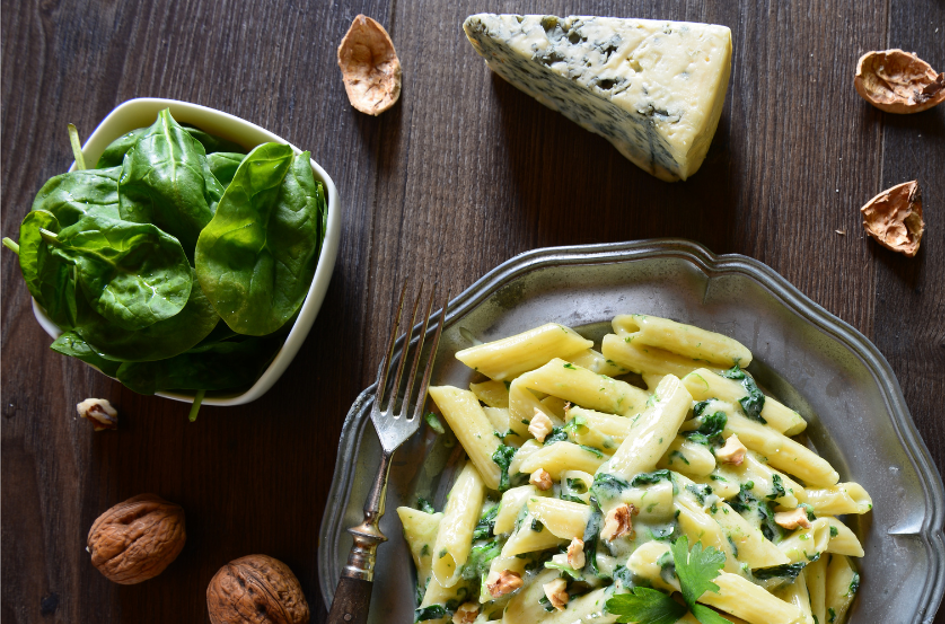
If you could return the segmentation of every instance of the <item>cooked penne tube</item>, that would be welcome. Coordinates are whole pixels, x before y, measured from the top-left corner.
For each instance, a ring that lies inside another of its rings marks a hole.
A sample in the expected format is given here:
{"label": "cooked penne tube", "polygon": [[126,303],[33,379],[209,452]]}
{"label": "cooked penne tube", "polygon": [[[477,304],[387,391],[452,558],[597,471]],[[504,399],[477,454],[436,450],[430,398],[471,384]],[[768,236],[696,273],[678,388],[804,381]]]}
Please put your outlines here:
{"label": "cooked penne tube", "polygon": [[509,534],[514,530],[515,523],[520,513],[530,498],[548,495],[534,486],[529,484],[509,489],[502,494],[493,530],[496,535]]}
{"label": "cooked penne tube", "polygon": [[561,473],[566,470],[574,469],[594,473],[605,460],[602,452],[591,450],[569,442],[560,441],[543,447],[528,455],[526,459],[519,465],[518,470],[523,473],[531,474],[540,468],[548,472],[552,480],[559,481]]}
{"label": "cooked penne tube", "polygon": [[682,378],[698,368],[705,366],[705,362],[698,362],[686,357],[671,353],[658,348],[645,345],[639,343],[635,344],[628,337],[624,337],[614,334],[609,334],[602,340],[602,355],[607,359],[637,374],[663,376],[670,374]]}
{"label": "cooked penne tube", "polygon": [[689,476],[704,477],[712,473],[716,466],[716,460],[711,451],[703,445],[689,440],[681,436],[677,436],[657,464],[657,468],[667,468]]}
{"label": "cooked penne tube", "polygon": [[724,570],[734,572],[739,572],[739,566],[731,543],[729,543],[720,525],[706,512],[695,498],[681,493],[683,495],[675,496],[674,505],[678,513],[677,518],[680,528],[684,535],[688,536],[690,545],[701,541],[705,547],[712,546],[725,554],[726,560]]}
{"label": "cooked penne tube", "polygon": [[827,553],[857,557],[863,557],[865,553],[859,540],[851,529],[833,517],[824,517],[829,527],[830,539],[826,549]]}
{"label": "cooked penne tube", "polygon": [[635,417],[630,433],[613,456],[600,471],[613,474],[628,480],[639,473],[652,471],[662,456],[676,437],[678,430],[691,406],[692,398],[678,379],[672,376],[666,376],[657,389],[653,403],[641,414]]}
{"label": "cooked penne tube", "polygon": [[814,560],[826,551],[831,538],[830,525],[826,519],[819,518],[812,522],[809,528],[797,530],[777,544],[778,548],[787,555],[791,563],[803,562],[807,563]]}
{"label": "cooked penne tube", "polygon": [[408,507],[401,506],[396,510],[404,529],[404,534],[417,570],[418,583],[422,587],[426,587],[432,574],[432,556],[440,523],[443,517],[442,513],[431,514]]}
{"label": "cooked penne tube", "polygon": [[612,377],[623,375],[631,371],[628,369],[607,358],[599,352],[593,349],[589,349],[564,359],[565,359],[578,366],[590,370],[595,373]]}
{"label": "cooked penne tube", "polygon": [[508,388],[504,382],[491,380],[480,383],[470,383],[469,389],[475,394],[478,399],[488,407],[501,408],[509,408],[509,392]]}
{"label": "cooked penne tube", "polygon": [[808,592],[810,598],[811,610],[812,615],[816,622],[826,623],[826,579],[827,563],[828,557],[821,557],[814,561],[808,564],[804,569]]}
{"label": "cooked penne tube", "polygon": [[429,394],[443,415],[472,462],[476,467],[487,487],[494,490],[498,488],[501,476],[500,467],[493,461],[493,455],[499,446],[500,442],[491,423],[480,405],[478,400],[472,392],[446,386],[429,387]]}
{"label": "cooked penne tube", "polygon": [[725,335],[667,319],[653,316],[633,314],[635,315],[618,315],[613,319],[612,324],[616,334],[624,338],[630,338],[630,342],[636,342],[655,347],[680,355],[695,361],[703,361],[729,368],[735,365],[745,368],[751,363],[752,357],[750,352],[744,345]]}
{"label": "cooked penne tube", "polygon": [[794,581],[781,589],[774,592],[777,597],[801,610],[808,621],[813,622],[810,597],[807,586],[805,570],[802,569]]}
{"label": "cooked penne tube", "polygon": [[853,482],[847,482],[824,488],[807,488],[807,503],[812,506],[818,515],[864,514],[872,509],[872,501],[870,496],[860,484]]}
{"label": "cooked penne tube", "polygon": [[806,502],[805,488],[783,473],[772,468],[761,460],[759,455],[750,450],[746,455],[742,464],[737,466],[730,464],[720,463],[714,474],[723,477],[727,482],[752,484],[748,490],[757,498],[761,500],[772,500],[784,509],[794,509],[802,502]]}
{"label": "cooked penne tube", "polygon": [[[512,387],[523,387],[533,391],[557,397],[578,405],[612,414],[622,414],[641,411],[645,406],[649,397],[648,393],[625,382],[603,376],[559,358],[554,358],[542,367],[523,374],[512,383]],[[514,416],[518,415],[510,402]]]}
{"label": "cooked penne tube", "polygon": [[566,416],[567,422],[577,421],[574,428],[581,429],[586,428],[597,432],[612,439],[619,445],[624,441],[632,426],[633,418],[614,415],[574,406],[567,411]]}
{"label": "cooked penne tube", "polygon": [[832,555],[828,561],[826,571],[826,587],[825,594],[826,622],[837,624],[842,623],[859,587],[859,578],[848,557],[841,555]]}
{"label": "cooked penne tube", "polygon": [[571,329],[555,323],[549,323],[522,333],[495,341],[471,347],[458,352],[455,357],[472,369],[481,373],[492,379],[501,381],[510,380],[525,372],[530,371],[543,365],[553,358],[564,358],[586,350],[593,346],[593,342],[582,337]]}
{"label": "cooked penne tube", "polygon": [[432,573],[438,583],[445,587],[451,587],[459,582],[463,565],[467,560],[472,542],[472,533],[478,521],[485,494],[483,481],[472,462],[467,462],[452,488],[437,535],[433,551]]}
{"label": "cooked penne tube", "polygon": [[562,543],[561,539],[548,530],[533,514],[529,513],[524,516],[522,523],[510,536],[503,547],[501,553],[501,557],[510,557],[555,547]]}
{"label": "cooked penne tube", "polygon": [[[695,401],[702,401],[714,398],[737,405],[739,400],[748,396],[748,392],[740,381],[725,378],[705,368],[700,368],[690,373],[683,378],[683,382]],[[807,425],[806,421],[797,413],[774,399],[766,396],[760,415],[769,427],[787,436],[796,435],[804,430]]]}
{"label": "cooked penne tube", "polygon": [[548,569],[540,573],[525,587],[512,597],[504,611],[502,619],[502,624],[533,624],[544,619],[548,614],[540,602],[545,597],[543,585],[559,577],[559,570]]}
{"label": "cooked penne tube", "polygon": [[533,392],[516,380],[511,383],[509,395],[510,427],[518,434],[524,437],[530,437],[528,430],[531,420],[539,413],[544,415],[556,426],[563,424],[563,420],[552,406],[546,404]]}
{"label": "cooked penne tube", "polygon": [[586,526],[591,514],[591,509],[588,505],[551,498],[540,498],[536,497],[528,499],[527,506],[529,514],[541,522],[556,537],[570,541],[574,538],[583,536]]}

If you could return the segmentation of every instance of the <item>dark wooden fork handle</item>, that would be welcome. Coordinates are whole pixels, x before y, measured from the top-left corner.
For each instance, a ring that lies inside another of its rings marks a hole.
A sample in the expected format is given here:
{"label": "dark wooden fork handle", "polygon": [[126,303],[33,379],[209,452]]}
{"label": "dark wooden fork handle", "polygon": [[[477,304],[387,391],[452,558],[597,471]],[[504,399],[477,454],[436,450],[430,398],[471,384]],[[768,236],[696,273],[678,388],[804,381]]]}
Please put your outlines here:
{"label": "dark wooden fork handle", "polygon": [[361,579],[346,577],[342,576],[339,581],[328,618],[328,624],[363,624],[367,623],[373,586],[373,582]]}

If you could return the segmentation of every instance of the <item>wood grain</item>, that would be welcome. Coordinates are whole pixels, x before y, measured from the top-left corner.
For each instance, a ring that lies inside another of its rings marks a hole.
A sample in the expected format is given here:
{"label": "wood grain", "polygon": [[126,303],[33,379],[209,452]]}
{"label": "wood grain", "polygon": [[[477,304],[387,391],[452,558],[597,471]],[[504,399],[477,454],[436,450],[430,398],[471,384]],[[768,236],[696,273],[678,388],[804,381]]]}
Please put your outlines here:
{"label": "wood grain", "polygon": [[[326,617],[316,577],[317,530],[326,502],[342,420],[356,394],[373,380],[400,283],[437,280],[457,293],[500,262],[535,247],[673,236],[694,239],[718,253],[740,253],[762,260],[818,303],[873,339],[895,370],[918,428],[940,470],[945,464],[945,428],[940,397],[945,395],[945,234],[945,107],[903,118],[881,113],[860,100],[851,86],[856,59],[866,50],[903,46],[941,70],[945,69],[945,6],[940,2],[811,0],[807,2],[612,1],[325,1],[144,0],[128,3],[105,0],[0,0],[3,65],[0,74],[2,234],[14,238],[39,186],[71,164],[65,123],[74,122],[85,137],[120,101],[156,95],[200,103],[246,118],[307,149],[335,177],[344,210],[342,242],[331,286],[307,344],[275,388],[258,402],[238,408],[204,408],[196,424],[187,423],[185,405],[137,395],[83,366],[47,351],[49,340],[33,320],[26,289],[10,251],[2,251],[2,449],[2,595],[0,615],[5,624],[33,622],[206,622],[205,588],[217,569],[231,559],[260,552],[284,560],[299,577],[317,623]],[[602,14],[722,23],[734,31],[733,73],[722,121],[703,169],[686,183],[664,184],[636,168],[606,143],[493,76],[462,36],[460,24],[468,13],[487,12]],[[188,543],[179,559],[161,576],[138,586],[113,586],[93,569],[84,550],[87,531],[100,512],[128,497],[151,490],[187,509]],[[393,35],[406,78],[400,104],[376,119],[359,114],[348,105],[336,64],[335,47],[358,12],[377,18]],[[916,177],[922,186],[928,227],[919,256],[911,260],[881,249],[863,234],[858,208],[881,189]],[[110,398],[123,414],[119,432],[96,434],[75,415],[74,404],[90,395]]]}

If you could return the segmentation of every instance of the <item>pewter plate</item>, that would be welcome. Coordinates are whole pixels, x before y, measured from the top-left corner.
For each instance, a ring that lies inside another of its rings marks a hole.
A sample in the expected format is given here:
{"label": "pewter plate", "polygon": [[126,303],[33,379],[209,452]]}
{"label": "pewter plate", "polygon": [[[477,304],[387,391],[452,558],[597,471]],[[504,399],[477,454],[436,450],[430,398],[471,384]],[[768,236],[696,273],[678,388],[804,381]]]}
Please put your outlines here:
{"label": "pewter plate", "polygon": [[[945,591],[945,544],[942,532],[945,502],[942,480],[916,430],[891,367],[876,347],[855,329],[820,307],[761,262],[739,255],[715,255],[696,243],[675,239],[541,249],[522,254],[497,267],[451,302],[432,383],[466,387],[473,373],[452,356],[475,338],[488,342],[551,321],[568,325],[597,341],[606,332],[609,319],[620,313],[642,313],[671,318],[732,336],[750,348],[755,358],[749,369],[766,390],[807,417],[809,442],[838,469],[843,481],[859,481],[873,497],[874,511],[850,522],[866,549],[860,564],[862,584],[849,621],[854,624],[932,622]],[[462,452],[424,428],[395,454],[382,530],[391,540],[380,546],[370,622],[413,622],[415,576],[395,507],[415,504],[417,496],[430,497],[440,509]],[[318,567],[322,594],[329,605],[352,540],[345,529],[360,522],[367,489],[379,463],[380,449],[368,417],[374,387],[360,394],[347,416],[341,436],[333,483],[321,528]]]}

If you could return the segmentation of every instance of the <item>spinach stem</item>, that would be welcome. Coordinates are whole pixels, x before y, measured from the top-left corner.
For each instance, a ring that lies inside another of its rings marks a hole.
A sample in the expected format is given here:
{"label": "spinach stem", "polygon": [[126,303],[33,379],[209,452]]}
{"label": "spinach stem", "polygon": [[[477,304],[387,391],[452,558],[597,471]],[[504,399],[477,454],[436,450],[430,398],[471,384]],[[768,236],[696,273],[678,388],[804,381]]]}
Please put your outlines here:
{"label": "spinach stem", "polygon": [[81,147],[78,131],[75,125],[70,123],[68,125],[68,129],[71,145],[75,160],[76,168],[78,170],[83,170],[87,169]]}
{"label": "spinach stem", "polygon": [[18,243],[7,237],[2,238],[2,244],[6,247],[11,250],[19,256],[19,247]]}
{"label": "spinach stem", "polygon": [[195,422],[201,405],[205,395],[205,390],[201,389],[196,392],[193,403],[188,416],[190,422]]}

